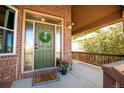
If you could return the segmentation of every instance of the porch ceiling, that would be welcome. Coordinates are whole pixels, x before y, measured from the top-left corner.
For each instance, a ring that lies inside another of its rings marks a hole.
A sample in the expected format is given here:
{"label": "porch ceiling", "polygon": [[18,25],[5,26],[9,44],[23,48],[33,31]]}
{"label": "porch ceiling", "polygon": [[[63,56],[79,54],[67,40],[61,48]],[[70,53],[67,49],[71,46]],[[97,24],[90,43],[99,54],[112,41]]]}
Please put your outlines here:
{"label": "porch ceiling", "polygon": [[123,6],[115,5],[77,5],[75,6],[76,5],[72,6],[72,22],[75,24],[72,29],[72,35],[74,35],[84,31],[86,31],[93,28],[101,26],[106,24],[111,23],[117,20],[122,19],[122,12]]}

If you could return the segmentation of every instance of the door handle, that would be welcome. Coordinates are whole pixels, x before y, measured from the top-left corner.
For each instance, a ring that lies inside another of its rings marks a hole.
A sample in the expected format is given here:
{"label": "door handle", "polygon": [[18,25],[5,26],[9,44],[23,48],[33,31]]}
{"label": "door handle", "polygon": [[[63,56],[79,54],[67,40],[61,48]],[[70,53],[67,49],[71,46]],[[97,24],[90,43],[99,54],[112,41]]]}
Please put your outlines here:
{"label": "door handle", "polygon": [[38,45],[36,43],[35,45],[35,49],[38,49]]}

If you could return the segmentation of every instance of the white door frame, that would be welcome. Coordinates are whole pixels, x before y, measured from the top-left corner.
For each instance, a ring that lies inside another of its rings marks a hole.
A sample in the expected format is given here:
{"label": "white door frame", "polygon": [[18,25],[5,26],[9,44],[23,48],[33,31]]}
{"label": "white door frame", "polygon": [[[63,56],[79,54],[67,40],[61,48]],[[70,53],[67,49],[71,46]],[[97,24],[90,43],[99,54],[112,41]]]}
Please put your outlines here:
{"label": "white door frame", "polygon": [[[61,56],[63,60],[64,49],[62,48],[64,47],[63,44],[64,37],[63,39],[64,29],[64,24],[63,23],[64,19],[62,18],[50,15],[37,12],[24,9],[23,16],[23,25],[22,40],[22,61],[21,68],[21,72],[24,73],[36,71],[38,70],[34,70],[34,57],[35,49],[33,48],[33,57],[32,70],[30,71],[24,71],[24,51],[25,45],[24,47],[25,43],[25,25],[26,21],[29,21],[33,23],[33,47],[36,47],[35,46],[35,23],[37,23],[35,22],[44,24],[53,25],[55,28],[55,33],[54,31],[55,35],[56,38],[56,26],[61,26],[62,27],[62,31],[61,36],[62,34],[61,40],[62,38],[61,42],[62,42],[61,46],[62,50],[61,48],[61,53],[62,55]],[[26,13],[33,13],[45,16],[53,18],[60,20],[61,20],[62,24],[60,25],[50,23],[44,22],[33,20],[26,19]],[[54,48],[55,50],[54,52],[55,54],[54,58],[55,62],[55,66],[56,68],[56,48]]]}

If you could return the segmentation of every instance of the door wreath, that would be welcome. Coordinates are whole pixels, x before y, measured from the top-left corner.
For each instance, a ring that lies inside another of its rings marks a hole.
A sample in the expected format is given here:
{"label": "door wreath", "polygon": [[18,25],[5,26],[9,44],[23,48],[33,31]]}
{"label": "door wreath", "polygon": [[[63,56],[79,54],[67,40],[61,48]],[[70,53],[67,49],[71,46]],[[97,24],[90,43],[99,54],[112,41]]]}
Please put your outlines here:
{"label": "door wreath", "polygon": [[41,32],[39,37],[40,41],[44,43],[48,43],[51,39],[51,34],[47,32]]}

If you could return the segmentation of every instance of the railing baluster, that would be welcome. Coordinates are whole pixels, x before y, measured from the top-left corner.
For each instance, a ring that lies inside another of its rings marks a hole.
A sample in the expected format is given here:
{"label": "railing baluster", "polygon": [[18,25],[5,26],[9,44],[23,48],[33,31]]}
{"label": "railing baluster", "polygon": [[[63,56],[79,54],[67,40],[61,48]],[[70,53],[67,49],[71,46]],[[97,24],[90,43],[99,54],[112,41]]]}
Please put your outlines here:
{"label": "railing baluster", "polygon": [[94,53],[80,52],[72,52],[72,58],[78,60],[83,61],[81,62],[86,62],[92,64],[100,66],[104,64],[115,62],[120,60],[124,60],[124,55],[118,54],[109,54],[95,53]]}

